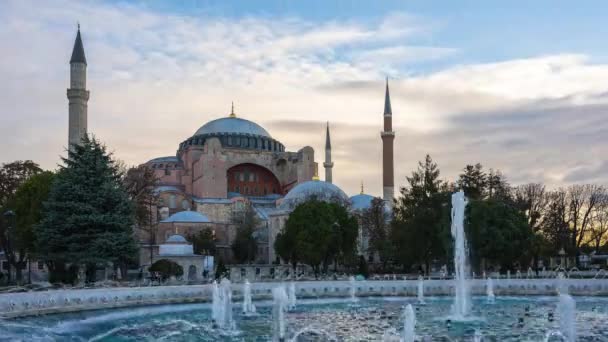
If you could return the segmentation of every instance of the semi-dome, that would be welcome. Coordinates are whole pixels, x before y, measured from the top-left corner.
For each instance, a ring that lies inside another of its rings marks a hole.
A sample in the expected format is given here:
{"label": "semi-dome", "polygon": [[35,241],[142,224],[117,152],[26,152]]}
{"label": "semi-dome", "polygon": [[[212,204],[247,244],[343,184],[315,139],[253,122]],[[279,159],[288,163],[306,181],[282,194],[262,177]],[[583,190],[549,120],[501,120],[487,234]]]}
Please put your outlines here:
{"label": "semi-dome", "polygon": [[357,195],[350,197],[351,203],[351,208],[354,210],[363,210],[367,209],[371,207],[371,205],[372,201],[375,197],[367,194],[362,193]]}
{"label": "semi-dome", "polygon": [[344,205],[348,205],[350,201],[347,195],[338,187],[334,184],[318,180],[313,180],[298,184],[298,185],[289,191],[282,201],[280,207],[282,209],[292,209],[301,203],[314,198],[322,201],[339,203]]}
{"label": "semi-dome", "polygon": [[271,138],[270,134],[263,128],[259,125],[251,121],[245,119],[234,117],[226,117],[207,122],[207,123],[198,129],[194,135],[214,134],[221,133],[226,133],[247,134],[261,136]]}

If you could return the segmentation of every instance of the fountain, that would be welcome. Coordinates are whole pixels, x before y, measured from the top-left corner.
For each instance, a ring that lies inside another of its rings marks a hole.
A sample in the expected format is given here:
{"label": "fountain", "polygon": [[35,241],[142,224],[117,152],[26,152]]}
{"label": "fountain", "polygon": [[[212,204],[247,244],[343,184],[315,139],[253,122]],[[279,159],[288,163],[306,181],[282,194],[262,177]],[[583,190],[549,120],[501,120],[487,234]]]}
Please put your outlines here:
{"label": "fountain", "polygon": [[350,284],[349,292],[351,301],[356,301],[356,287],[355,278],[352,276],[350,276],[349,279],[349,286]]}
{"label": "fountain", "polygon": [[417,295],[418,303],[420,304],[424,304],[424,281],[422,276],[419,276],[418,280],[417,291]]}
{"label": "fountain", "polygon": [[292,310],[296,308],[296,303],[297,301],[295,283],[293,282],[292,281],[289,285],[288,297],[289,301],[289,309]]}
{"label": "fountain", "polygon": [[452,218],[451,233],[454,240],[454,259],[455,275],[454,279],[455,285],[455,295],[453,309],[453,314],[457,319],[466,317],[470,311],[470,290],[467,276],[469,271],[468,258],[468,251],[466,238],[464,230],[464,221],[465,209],[467,202],[463,190],[452,194]]}
{"label": "fountain", "polygon": [[559,294],[559,300],[557,309],[559,313],[559,320],[560,332],[564,337],[567,342],[574,342],[576,339],[576,305],[574,299],[570,295],[566,294]]}
{"label": "fountain", "polygon": [[404,327],[401,342],[415,342],[415,328],[416,320],[414,311],[412,305],[408,304],[405,309],[404,318]]}
{"label": "fountain", "polygon": [[251,292],[251,285],[247,279],[246,278],[243,288],[243,313],[246,314],[252,314],[256,312],[256,308],[254,304],[252,303]]}
{"label": "fountain", "polygon": [[225,278],[220,281],[219,287],[215,281],[213,285],[212,306],[212,318],[216,326],[221,329],[230,331],[235,329],[235,325],[232,316],[232,293],[231,284],[228,279]]}
{"label": "fountain", "polygon": [[273,319],[273,324],[272,328],[273,334],[272,342],[281,342],[285,341],[286,335],[286,324],[285,315],[289,303],[289,299],[284,286],[280,286],[272,289],[273,299],[273,307],[272,311]]}
{"label": "fountain", "polygon": [[495,301],[495,296],[493,288],[494,287],[492,278],[490,277],[488,277],[486,282],[486,286],[487,302],[490,303],[494,303]]}

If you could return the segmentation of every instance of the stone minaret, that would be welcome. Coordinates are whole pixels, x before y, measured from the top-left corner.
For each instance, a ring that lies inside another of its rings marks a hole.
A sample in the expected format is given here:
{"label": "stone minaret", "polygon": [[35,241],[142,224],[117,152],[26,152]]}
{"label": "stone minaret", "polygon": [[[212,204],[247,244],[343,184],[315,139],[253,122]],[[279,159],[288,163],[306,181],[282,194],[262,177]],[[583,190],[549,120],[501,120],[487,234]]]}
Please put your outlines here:
{"label": "stone minaret", "polygon": [[73,144],[79,144],[82,138],[87,132],[87,104],[89,97],[89,92],[86,88],[86,72],[87,64],[80,32],[80,25],[78,25],[78,30],[73,49],[70,61],[70,87],[67,91],[67,95],[69,102],[69,120],[68,147],[71,151]]}
{"label": "stone minaret", "polygon": [[392,113],[388,83],[388,79],[387,77],[386,84],[384,112],[384,129],[381,133],[381,137],[383,144],[383,200],[390,205],[392,205],[394,196],[394,169],[393,146],[395,134],[392,128]]}
{"label": "stone minaret", "polygon": [[330,140],[329,123],[327,123],[326,132],[325,154],[325,161],[323,165],[325,169],[325,181],[328,183],[332,183],[332,169],[334,164],[333,163],[331,159],[331,144]]}

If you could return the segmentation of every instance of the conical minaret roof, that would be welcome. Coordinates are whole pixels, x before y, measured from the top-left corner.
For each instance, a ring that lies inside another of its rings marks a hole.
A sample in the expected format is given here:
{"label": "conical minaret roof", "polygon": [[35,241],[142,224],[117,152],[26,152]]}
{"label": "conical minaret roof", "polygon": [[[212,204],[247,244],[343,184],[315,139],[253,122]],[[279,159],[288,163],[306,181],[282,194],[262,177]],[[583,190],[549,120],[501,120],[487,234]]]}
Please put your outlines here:
{"label": "conical minaret roof", "polygon": [[389,88],[388,82],[388,78],[387,76],[386,83],[385,100],[384,111],[384,115],[392,115],[392,110],[391,106]]}
{"label": "conical minaret roof", "polygon": [[74,44],[73,50],[70,61],[70,64],[75,63],[82,63],[87,64],[83,45],[80,32],[80,25],[78,25],[78,29],[76,38]]}
{"label": "conical minaret roof", "polygon": [[326,132],[326,139],[325,148],[326,150],[331,149],[330,133],[329,128],[329,124],[327,121]]}

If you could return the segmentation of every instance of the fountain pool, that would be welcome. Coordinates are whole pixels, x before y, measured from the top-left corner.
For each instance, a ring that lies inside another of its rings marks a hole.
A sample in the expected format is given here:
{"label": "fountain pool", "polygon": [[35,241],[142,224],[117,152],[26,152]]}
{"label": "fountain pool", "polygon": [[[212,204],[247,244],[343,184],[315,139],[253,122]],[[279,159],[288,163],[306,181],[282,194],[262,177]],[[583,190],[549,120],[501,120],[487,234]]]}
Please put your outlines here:
{"label": "fountain pool", "polygon": [[[474,341],[476,332],[482,336],[481,341],[545,341],[545,337],[560,330],[560,298],[556,296],[518,297],[497,297],[494,304],[488,304],[484,296],[474,296],[471,314],[482,319],[472,322],[454,322],[446,324],[445,317],[451,316],[452,297],[425,297],[427,305],[419,305],[415,297],[395,297],[361,298],[355,303],[342,299],[319,299],[299,300],[296,310],[285,312],[287,342],[297,333],[303,331],[296,341],[330,341],[334,339],[341,341],[381,341],[388,331],[393,331],[398,342],[404,327],[403,314],[407,305],[411,304],[416,316],[415,333],[417,340],[430,341]],[[144,340],[195,341],[272,341],[272,321],[273,301],[257,301],[258,316],[242,315],[241,303],[235,302],[232,308],[236,331],[229,332],[213,326],[211,304],[178,304],[91,311],[15,319],[0,321],[0,341],[64,340],[83,341],[133,341]],[[608,297],[575,297],[576,307],[575,314],[577,341],[608,341]],[[548,341],[561,341],[557,333]],[[555,319],[549,319],[550,313],[554,314]]]}

